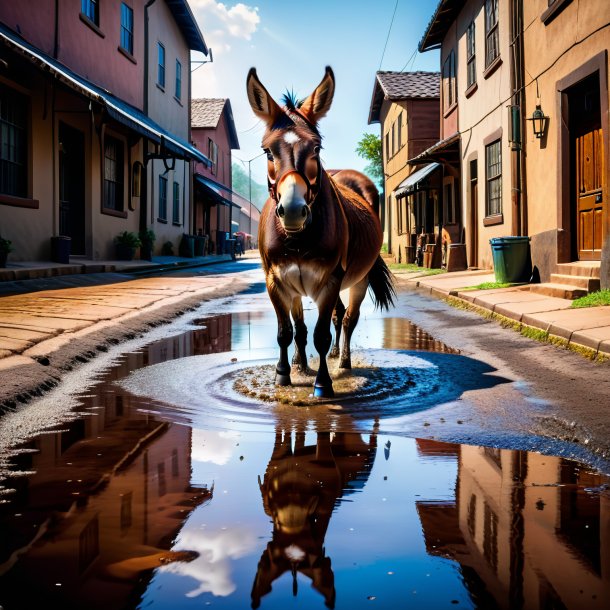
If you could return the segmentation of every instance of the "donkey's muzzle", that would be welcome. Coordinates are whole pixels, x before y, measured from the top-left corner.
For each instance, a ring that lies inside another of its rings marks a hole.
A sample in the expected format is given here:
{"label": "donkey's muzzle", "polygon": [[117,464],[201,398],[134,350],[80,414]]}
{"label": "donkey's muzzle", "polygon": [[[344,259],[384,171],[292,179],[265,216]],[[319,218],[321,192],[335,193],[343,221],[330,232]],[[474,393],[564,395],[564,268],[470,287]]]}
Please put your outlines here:
{"label": "donkey's muzzle", "polygon": [[297,184],[286,184],[282,190],[281,196],[276,208],[276,212],[285,230],[289,232],[299,231],[305,228],[311,217],[310,209],[303,195],[302,190]]}

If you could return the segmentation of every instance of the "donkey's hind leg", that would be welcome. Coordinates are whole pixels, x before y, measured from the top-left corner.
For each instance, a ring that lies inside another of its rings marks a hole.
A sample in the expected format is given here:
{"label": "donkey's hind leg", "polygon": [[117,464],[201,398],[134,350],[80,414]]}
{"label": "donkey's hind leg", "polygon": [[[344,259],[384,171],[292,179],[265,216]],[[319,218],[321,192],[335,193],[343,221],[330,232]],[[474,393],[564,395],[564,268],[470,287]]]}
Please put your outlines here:
{"label": "donkey's hind leg", "polygon": [[294,340],[295,344],[295,350],[292,362],[293,365],[298,367],[299,372],[303,374],[310,375],[314,373],[308,366],[306,350],[307,340],[307,329],[304,320],[304,315],[301,296],[293,298],[291,308],[291,312],[295,330]]}
{"label": "donkey's hind leg", "polygon": [[339,368],[348,369],[352,369],[351,360],[350,342],[352,334],[357,324],[360,314],[360,306],[366,295],[368,284],[368,278],[366,277],[352,287],[349,292],[349,304],[347,309],[343,318],[343,331]]}
{"label": "donkey's hind leg", "polygon": [[329,354],[329,358],[338,358],[340,351],[340,341],[342,324],[346,309],[339,295],[332,316],[332,320],[335,330],[335,338],[334,343]]}

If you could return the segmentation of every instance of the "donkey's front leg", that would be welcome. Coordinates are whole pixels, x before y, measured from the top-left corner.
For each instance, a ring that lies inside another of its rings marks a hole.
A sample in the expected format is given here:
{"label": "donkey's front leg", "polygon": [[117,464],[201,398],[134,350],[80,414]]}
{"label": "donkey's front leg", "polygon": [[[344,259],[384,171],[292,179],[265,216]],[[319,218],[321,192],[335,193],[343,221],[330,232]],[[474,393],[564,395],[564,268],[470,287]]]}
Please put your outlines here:
{"label": "donkey's front leg", "polygon": [[327,398],[335,396],[328,368],[326,357],[332,342],[332,336],[330,328],[333,309],[337,301],[339,290],[339,286],[334,290],[331,288],[318,302],[318,319],[314,331],[314,344],[319,356],[319,367],[314,386],[314,396]]}
{"label": "donkey's front leg", "polygon": [[276,313],[278,324],[277,342],[280,348],[280,356],[276,368],[275,384],[278,386],[284,386],[291,385],[291,381],[290,374],[291,368],[288,357],[288,349],[293,339],[293,327],[290,319],[289,308],[289,299],[282,296],[272,282],[270,289],[268,281],[268,292]]}

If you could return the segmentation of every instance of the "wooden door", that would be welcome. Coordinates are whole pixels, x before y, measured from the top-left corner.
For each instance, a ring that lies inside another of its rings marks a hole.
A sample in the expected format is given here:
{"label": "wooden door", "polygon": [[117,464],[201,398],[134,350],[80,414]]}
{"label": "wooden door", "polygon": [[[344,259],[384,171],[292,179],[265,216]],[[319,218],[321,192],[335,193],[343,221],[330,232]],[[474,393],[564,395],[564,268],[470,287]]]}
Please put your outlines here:
{"label": "wooden door", "polygon": [[594,128],[589,131],[577,136],[575,149],[576,157],[576,208],[577,244],[579,260],[600,260],[603,241],[603,225],[604,205],[602,188],[604,159],[603,140],[603,133],[601,128]]}
{"label": "wooden door", "polygon": [[85,207],[84,160],[85,154],[83,133],[79,130],[75,129],[60,121],[59,129],[59,234],[71,237],[71,255],[85,255]]}

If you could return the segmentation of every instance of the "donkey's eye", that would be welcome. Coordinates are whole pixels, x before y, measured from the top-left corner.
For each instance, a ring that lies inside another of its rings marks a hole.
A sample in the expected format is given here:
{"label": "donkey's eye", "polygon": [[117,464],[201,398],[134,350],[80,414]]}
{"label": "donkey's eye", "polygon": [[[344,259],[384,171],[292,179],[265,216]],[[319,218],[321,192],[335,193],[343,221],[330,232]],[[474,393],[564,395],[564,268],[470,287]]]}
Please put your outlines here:
{"label": "donkey's eye", "polygon": [[320,146],[315,146],[313,150],[313,154],[315,155],[319,155],[320,151]]}
{"label": "donkey's eye", "polygon": [[266,153],[268,161],[273,162],[274,160],[274,159],[273,155],[269,149],[266,149],[264,152]]}

